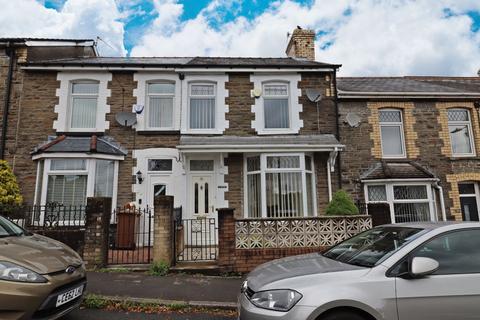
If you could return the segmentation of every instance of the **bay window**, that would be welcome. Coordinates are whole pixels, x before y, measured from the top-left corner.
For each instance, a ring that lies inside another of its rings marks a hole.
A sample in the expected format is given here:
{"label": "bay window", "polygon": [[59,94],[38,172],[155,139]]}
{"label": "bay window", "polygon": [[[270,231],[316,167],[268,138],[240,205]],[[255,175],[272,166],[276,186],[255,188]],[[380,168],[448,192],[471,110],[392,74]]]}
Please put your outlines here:
{"label": "bay window", "polygon": [[366,185],[366,195],[367,203],[385,203],[389,204],[392,223],[412,222],[423,221],[435,221],[433,192],[430,184],[409,184],[399,183],[371,184]]}
{"label": "bay window", "polygon": [[[75,220],[79,220],[83,221],[84,214],[84,207],[87,203],[87,197],[111,197],[113,202],[111,206],[115,206],[116,190],[116,178],[118,171],[118,162],[114,160],[102,159],[80,158],[51,158],[40,160],[38,173],[36,203],[42,205],[46,205],[54,203],[62,208],[62,212],[71,212],[76,215]],[[61,220],[72,220],[67,216],[58,218]]]}
{"label": "bay window", "polygon": [[469,156],[474,155],[473,139],[471,122],[469,110],[465,109],[455,108],[457,109],[450,109],[447,111],[448,117],[448,126],[449,130],[452,153],[455,156]]}
{"label": "bay window", "polygon": [[174,119],[174,107],[175,85],[174,83],[164,82],[152,82],[147,84],[147,107],[148,129],[158,129],[162,130],[167,129],[173,129],[174,125],[173,123]]}
{"label": "bay window", "polygon": [[383,109],[379,111],[379,120],[382,150],[382,154],[384,158],[403,158],[406,156],[405,152],[404,131],[402,115],[402,111],[393,109]]}
{"label": "bay window", "polygon": [[189,123],[190,129],[215,129],[216,105],[216,85],[212,83],[191,83],[189,86]]}
{"label": "bay window", "polygon": [[279,129],[290,128],[289,105],[289,92],[287,83],[267,83],[263,85],[264,118],[264,125],[265,129]]}
{"label": "bay window", "polygon": [[246,211],[247,217],[254,218],[264,217],[275,218],[315,216],[314,193],[314,182],[312,157],[301,154],[263,154],[259,155],[246,155]]}
{"label": "bay window", "polygon": [[96,126],[97,109],[98,99],[99,81],[91,81],[83,80],[81,81],[76,81],[71,83],[70,100],[70,129],[90,129],[94,130]]}

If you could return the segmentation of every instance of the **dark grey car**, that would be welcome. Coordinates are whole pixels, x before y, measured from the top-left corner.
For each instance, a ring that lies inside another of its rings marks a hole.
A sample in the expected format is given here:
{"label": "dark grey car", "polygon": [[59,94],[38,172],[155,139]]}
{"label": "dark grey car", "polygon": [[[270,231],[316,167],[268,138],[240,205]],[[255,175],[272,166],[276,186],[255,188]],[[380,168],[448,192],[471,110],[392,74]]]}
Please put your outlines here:
{"label": "dark grey car", "polygon": [[369,230],[339,244],[323,254],[311,254],[286,258],[270,262],[260,266],[248,275],[239,298],[240,320],[302,320],[425,320],[480,319],[480,223],[440,223],[436,224],[412,223],[381,226]]}

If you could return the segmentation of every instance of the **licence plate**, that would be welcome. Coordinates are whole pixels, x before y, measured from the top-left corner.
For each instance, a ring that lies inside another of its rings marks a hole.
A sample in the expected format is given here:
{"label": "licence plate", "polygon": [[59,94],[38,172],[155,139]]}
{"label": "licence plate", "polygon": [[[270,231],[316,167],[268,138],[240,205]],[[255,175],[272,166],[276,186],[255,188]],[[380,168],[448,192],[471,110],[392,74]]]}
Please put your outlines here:
{"label": "licence plate", "polygon": [[78,297],[82,295],[83,291],[83,284],[82,286],[75,288],[57,296],[56,308],[57,307],[58,307],[73,300]]}

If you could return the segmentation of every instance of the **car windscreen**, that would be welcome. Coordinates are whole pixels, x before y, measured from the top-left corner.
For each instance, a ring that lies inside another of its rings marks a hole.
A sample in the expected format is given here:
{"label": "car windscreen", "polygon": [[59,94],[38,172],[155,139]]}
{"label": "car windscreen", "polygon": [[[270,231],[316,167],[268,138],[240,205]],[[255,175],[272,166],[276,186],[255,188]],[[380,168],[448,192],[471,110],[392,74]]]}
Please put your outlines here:
{"label": "car windscreen", "polygon": [[338,261],[350,264],[368,267],[372,267],[384,260],[404,246],[422,234],[423,229],[419,228],[413,228],[390,226],[388,227],[377,227],[364,232],[345,241],[333,247],[324,253],[325,257]]}
{"label": "car windscreen", "polygon": [[17,236],[25,234],[25,231],[21,228],[9,220],[1,216],[0,217],[0,238],[2,237]]}

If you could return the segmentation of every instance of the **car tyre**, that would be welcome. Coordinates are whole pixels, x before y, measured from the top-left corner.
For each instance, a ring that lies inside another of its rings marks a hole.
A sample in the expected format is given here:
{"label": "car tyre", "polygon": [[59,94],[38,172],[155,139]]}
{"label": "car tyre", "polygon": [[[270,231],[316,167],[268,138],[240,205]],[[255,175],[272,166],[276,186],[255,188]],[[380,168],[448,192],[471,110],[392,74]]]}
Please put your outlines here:
{"label": "car tyre", "polygon": [[322,316],[318,319],[316,320],[367,320],[366,318],[359,314],[351,311],[345,310],[338,310],[340,311],[336,311],[326,314],[328,315]]}

